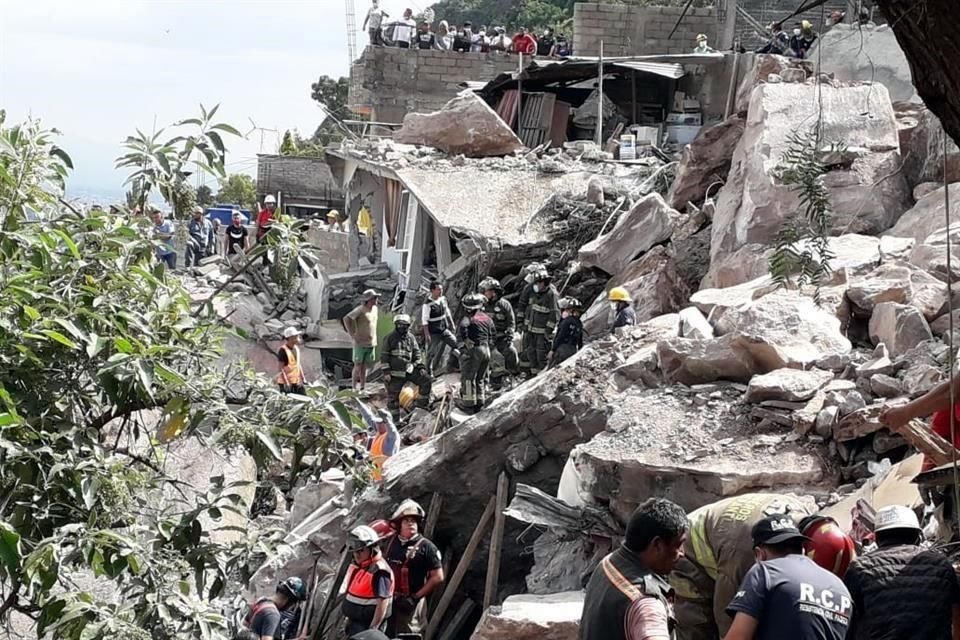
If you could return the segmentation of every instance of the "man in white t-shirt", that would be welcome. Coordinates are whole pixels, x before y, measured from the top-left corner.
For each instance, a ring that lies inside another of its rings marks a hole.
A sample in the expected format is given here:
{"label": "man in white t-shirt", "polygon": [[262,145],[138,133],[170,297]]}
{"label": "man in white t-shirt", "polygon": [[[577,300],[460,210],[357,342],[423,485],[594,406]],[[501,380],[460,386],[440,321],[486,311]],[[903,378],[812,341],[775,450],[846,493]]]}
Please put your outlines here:
{"label": "man in white t-shirt", "polygon": [[401,48],[410,48],[415,35],[416,25],[412,17],[414,12],[408,8],[404,11],[402,19],[391,23],[392,29],[392,39],[395,45]]}
{"label": "man in white t-shirt", "polygon": [[370,45],[381,46],[383,43],[381,29],[383,18],[389,15],[379,7],[379,0],[372,0],[372,5],[368,12],[364,22],[364,27],[368,32]]}

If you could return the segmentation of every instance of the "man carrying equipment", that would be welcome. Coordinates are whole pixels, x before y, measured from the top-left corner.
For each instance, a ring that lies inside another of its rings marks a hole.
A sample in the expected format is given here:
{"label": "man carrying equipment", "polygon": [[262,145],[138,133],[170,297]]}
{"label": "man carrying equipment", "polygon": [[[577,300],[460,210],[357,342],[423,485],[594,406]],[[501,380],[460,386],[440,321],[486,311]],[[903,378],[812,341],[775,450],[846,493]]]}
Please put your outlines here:
{"label": "man carrying equipment", "polygon": [[408,314],[399,314],[394,317],[395,330],[386,337],[380,361],[386,366],[384,378],[387,394],[388,407],[395,423],[399,423],[401,403],[401,392],[408,381],[420,387],[420,402],[426,407],[431,392],[432,382],[421,360],[421,352],[416,340],[409,332],[411,320]]}

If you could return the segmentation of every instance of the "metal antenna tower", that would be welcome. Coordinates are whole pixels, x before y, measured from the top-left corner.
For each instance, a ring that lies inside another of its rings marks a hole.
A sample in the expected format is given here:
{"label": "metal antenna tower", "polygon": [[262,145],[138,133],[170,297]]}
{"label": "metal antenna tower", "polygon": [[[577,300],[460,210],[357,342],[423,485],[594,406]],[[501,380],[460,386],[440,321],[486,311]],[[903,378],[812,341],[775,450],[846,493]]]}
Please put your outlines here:
{"label": "metal antenna tower", "polygon": [[348,56],[349,56],[348,65],[348,70],[352,67],[353,63],[356,58],[356,18],[354,0],[345,0],[345,8],[347,35]]}

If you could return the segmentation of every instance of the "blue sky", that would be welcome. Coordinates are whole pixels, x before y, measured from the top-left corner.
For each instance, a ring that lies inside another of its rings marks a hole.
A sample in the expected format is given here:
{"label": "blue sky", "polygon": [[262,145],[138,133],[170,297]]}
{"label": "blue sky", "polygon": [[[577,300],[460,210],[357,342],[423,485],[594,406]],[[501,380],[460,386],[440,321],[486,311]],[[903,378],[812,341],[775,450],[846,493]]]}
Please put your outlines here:
{"label": "blue sky", "polygon": [[[137,128],[148,130],[199,113],[198,105],[221,104],[219,116],[245,133],[253,129],[250,118],[262,129],[296,129],[310,134],[323,118],[322,111],[310,97],[310,84],[320,75],[346,75],[348,68],[344,0],[0,0],[0,108],[6,108],[9,122],[31,115],[62,131],[61,145],[72,155],[76,168],[70,186],[105,190],[119,187],[125,176],[112,168],[122,140]],[[228,170],[255,173],[255,156],[261,149],[261,131],[254,131],[247,140],[228,140]],[[405,5],[419,10],[417,3],[400,0],[382,0],[386,11],[399,13]],[[275,152],[278,134],[263,132],[263,152]],[[367,0],[355,0],[358,28],[368,7]],[[366,43],[366,35],[357,34],[358,48]]]}

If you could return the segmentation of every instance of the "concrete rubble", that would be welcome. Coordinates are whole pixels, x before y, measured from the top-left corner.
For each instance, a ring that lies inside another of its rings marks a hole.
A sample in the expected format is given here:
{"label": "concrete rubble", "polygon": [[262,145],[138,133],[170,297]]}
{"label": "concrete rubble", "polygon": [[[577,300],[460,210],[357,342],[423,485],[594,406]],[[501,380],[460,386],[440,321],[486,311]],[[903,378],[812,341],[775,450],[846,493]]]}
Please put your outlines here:
{"label": "concrete rubble", "polygon": [[470,640],[576,640],[583,603],[583,592],[578,590],[546,595],[517,595],[508,597],[500,607],[496,607],[485,612]]}
{"label": "concrete rubble", "polygon": [[450,154],[462,154],[469,157],[501,156],[511,154],[523,148],[523,143],[498,114],[472,91],[466,91],[451,100],[438,111],[426,114],[414,113],[407,114],[404,118],[402,127],[395,133],[393,139],[399,143],[424,145],[436,148]]}

